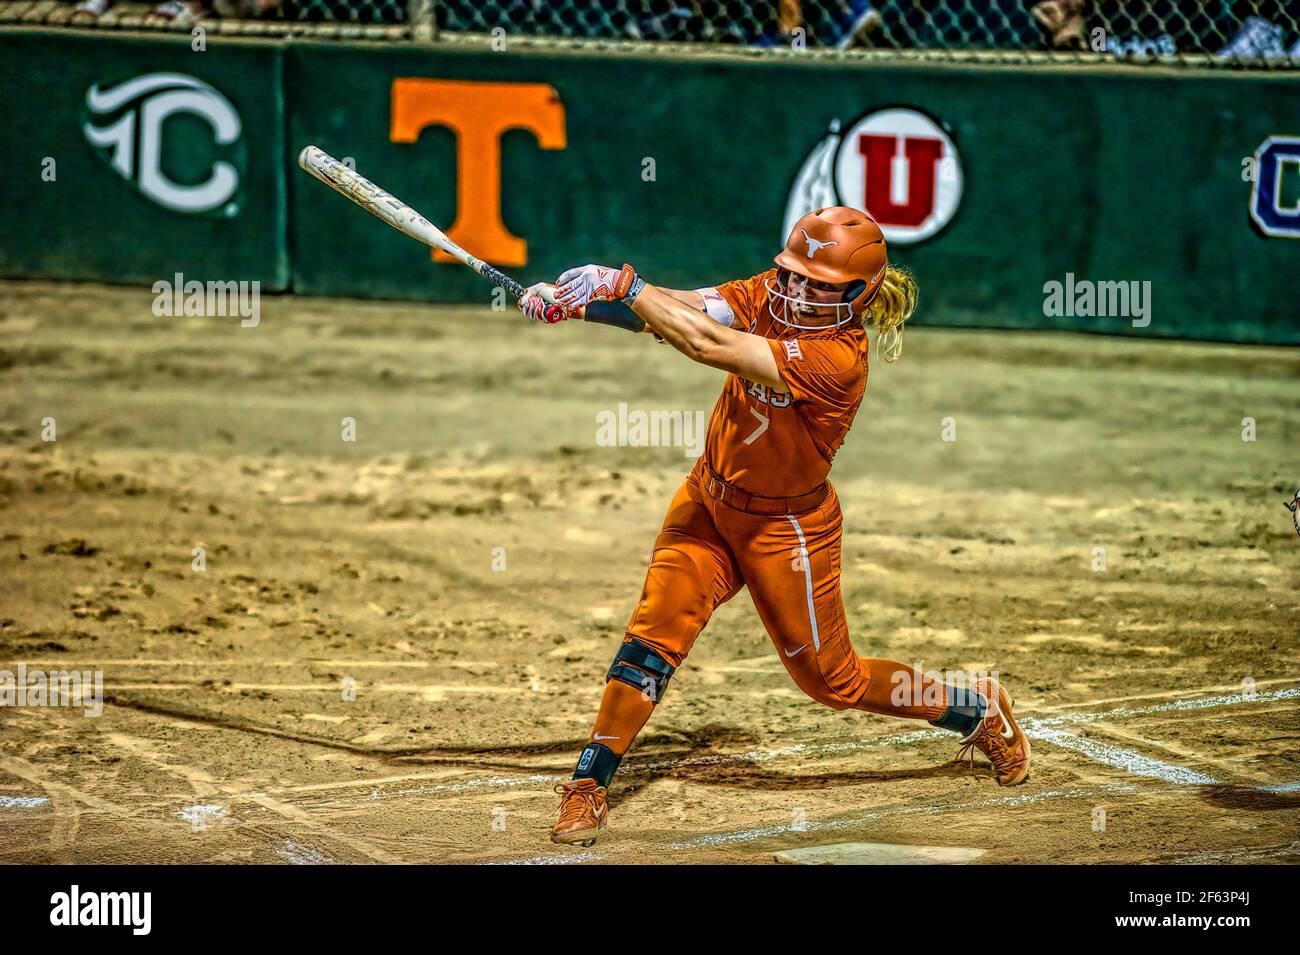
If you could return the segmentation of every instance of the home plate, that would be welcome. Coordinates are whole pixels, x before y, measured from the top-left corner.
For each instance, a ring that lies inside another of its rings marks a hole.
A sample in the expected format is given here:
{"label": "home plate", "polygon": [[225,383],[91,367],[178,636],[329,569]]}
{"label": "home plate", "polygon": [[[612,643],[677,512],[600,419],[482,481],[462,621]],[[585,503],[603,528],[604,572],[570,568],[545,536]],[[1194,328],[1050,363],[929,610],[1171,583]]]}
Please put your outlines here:
{"label": "home plate", "polygon": [[978,858],[986,853],[985,849],[855,842],[833,844],[780,851],[774,854],[775,861],[784,864],[825,865],[928,865],[963,864]]}

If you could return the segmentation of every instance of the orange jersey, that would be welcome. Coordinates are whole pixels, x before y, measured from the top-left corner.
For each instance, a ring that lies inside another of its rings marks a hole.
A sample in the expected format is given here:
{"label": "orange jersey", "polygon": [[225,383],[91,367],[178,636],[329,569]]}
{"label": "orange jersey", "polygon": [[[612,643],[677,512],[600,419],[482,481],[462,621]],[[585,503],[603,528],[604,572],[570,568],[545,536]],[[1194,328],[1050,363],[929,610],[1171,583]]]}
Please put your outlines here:
{"label": "orange jersey", "polygon": [[703,462],[721,479],[750,493],[768,497],[793,497],[814,489],[826,480],[833,456],[844,441],[865,391],[868,369],[868,338],[860,325],[811,331],[793,328],[775,321],[769,312],[766,282],[776,276],[776,268],[747,279],[724,283],[717,288],[736,317],[731,327],[767,338],[788,394],[777,394],[764,385],[729,375],[710,419]]}

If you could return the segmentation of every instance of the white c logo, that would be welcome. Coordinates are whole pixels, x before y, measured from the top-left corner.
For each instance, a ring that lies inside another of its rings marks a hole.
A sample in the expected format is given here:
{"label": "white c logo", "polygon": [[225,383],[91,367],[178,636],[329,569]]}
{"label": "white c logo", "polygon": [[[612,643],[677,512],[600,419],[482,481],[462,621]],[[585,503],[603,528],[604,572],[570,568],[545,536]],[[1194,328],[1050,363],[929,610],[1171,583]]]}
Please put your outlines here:
{"label": "white c logo", "polygon": [[158,73],[144,75],[106,90],[94,85],[87,93],[86,102],[91,113],[103,116],[129,106],[120,118],[106,127],[85,123],[82,130],[92,145],[112,148],[111,166],[129,182],[134,179],[142,193],[164,207],[183,212],[205,212],[219,207],[235,193],[239,182],[239,171],[229,162],[216,161],[207,180],[194,185],[182,185],[170,179],[162,170],[162,130],[164,122],[175,113],[192,113],[204,119],[212,129],[216,144],[227,145],[237,141],[242,129],[240,117],[226,97],[206,83],[184,74]]}

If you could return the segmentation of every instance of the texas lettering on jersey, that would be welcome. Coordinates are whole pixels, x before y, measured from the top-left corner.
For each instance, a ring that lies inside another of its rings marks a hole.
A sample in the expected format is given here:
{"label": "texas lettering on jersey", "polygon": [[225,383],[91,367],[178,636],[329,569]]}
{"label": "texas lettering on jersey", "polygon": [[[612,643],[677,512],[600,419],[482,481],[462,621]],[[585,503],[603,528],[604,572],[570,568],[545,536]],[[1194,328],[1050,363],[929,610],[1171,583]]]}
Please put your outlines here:
{"label": "texas lettering on jersey", "polygon": [[740,378],[739,381],[747,394],[761,402],[775,408],[787,408],[792,404],[792,397],[789,393],[784,394],[775,392],[766,385]]}
{"label": "texas lettering on jersey", "polygon": [[767,338],[788,394],[776,393],[766,386],[730,374],[714,409],[706,438],[705,463],[723,480],[755,494],[775,497],[800,495],[825,482],[833,456],[843,442],[864,394],[867,376],[867,335],[860,326],[829,328],[824,331],[792,328],[775,321],[768,308],[767,282],[775,279],[775,268],[747,279],[725,283],[717,288],[735,315],[734,328]]}

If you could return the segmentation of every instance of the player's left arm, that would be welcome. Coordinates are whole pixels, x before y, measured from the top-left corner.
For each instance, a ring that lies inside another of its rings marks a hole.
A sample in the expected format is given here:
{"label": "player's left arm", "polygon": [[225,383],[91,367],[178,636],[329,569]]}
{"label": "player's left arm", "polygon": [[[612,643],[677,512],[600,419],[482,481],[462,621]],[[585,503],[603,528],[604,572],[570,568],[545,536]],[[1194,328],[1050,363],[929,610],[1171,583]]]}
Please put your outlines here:
{"label": "player's left arm", "polygon": [[789,392],[780,375],[771,347],[763,337],[740,331],[719,323],[704,312],[687,304],[668,291],[646,284],[640,290],[630,304],[631,310],[644,321],[647,327],[693,361],[729,372],[751,381],[763,384],[782,394]]}
{"label": "player's left arm", "polygon": [[[568,270],[558,278],[554,296],[563,309],[563,318],[573,314],[588,320],[636,331],[649,331],[695,361],[765,385],[782,394],[788,393],[767,339],[732,329],[733,314],[730,306],[714,287],[688,291],[649,286],[626,264],[621,271],[596,264]],[[520,308],[535,319],[542,319],[541,298],[530,294],[520,301]],[[635,305],[630,300],[628,286],[636,282]]]}
{"label": "player's left arm", "polygon": [[[624,306],[610,298],[620,270],[592,264],[567,270],[557,279],[555,284],[540,282],[530,286],[519,300],[519,307],[530,319],[552,325],[570,318],[584,319],[637,332],[646,332],[651,330]],[[704,311],[718,321],[730,322],[729,308],[714,289],[680,290],[660,287],[665,293],[690,307]],[[585,307],[593,301],[604,302],[610,307],[596,309],[585,315]],[[559,312],[547,311],[551,298],[561,305]]]}

